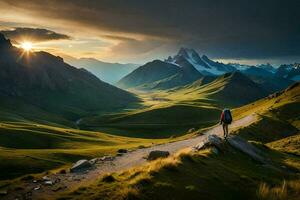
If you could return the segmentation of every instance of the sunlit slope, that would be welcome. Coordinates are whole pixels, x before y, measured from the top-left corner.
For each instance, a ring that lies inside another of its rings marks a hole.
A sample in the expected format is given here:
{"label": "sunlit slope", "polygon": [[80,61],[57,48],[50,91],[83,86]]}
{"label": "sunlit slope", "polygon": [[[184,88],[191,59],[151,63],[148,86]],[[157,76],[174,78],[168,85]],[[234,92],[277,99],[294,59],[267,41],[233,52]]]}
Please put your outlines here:
{"label": "sunlit slope", "polygon": [[179,135],[186,133],[190,128],[201,128],[213,125],[217,122],[220,112],[219,108],[201,106],[183,105],[169,103],[171,104],[162,104],[165,106],[160,106],[152,107],[148,109],[144,109],[137,111],[114,115],[110,115],[101,117],[94,117],[86,118],[81,121],[80,127],[87,129],[99,130],[114,134],[130,136],[130,137],[161,138]]}
{"label": "sunlit slope", "polygon": [[[272,142],[298,134],[300,129],[300,86],[299,82],[294,84],[285,90],[276,93],[253,103],[234,110],[233,114],[234,118],[239,118],[247,115],[256,114],[259,116],[258,121],[249,127],[245,129],[241,129],[238,133],[247,139],[260,141],[266,143]],[[292,136],[290,139],[294,139]]]}
{"label": "sunlit slope", "polygon": [[7,179],[17,177],[25,174],[43,172],[55,168],[70,164],[82,158],[92,158],[107,154],[114,154],[120,148],[136,148],[140,146],[148,146],[157,143],[165,142],[170,140],[151,140],[132,138],[121,137],[98,132],[85,131],[76,129],[62,128],[34,123],[8,122],[7,123],[1,122],[0,125],[0,170],[1,172],[0,179]]}
{"label": "sunlit slope", "polygon": [[174,99],[185,102],[203,102],[208,103],[215,106],[222,107],[237,107],[256,100],[266,96],[268,92],[244,75],[238,72],[234,72],[221,76],[212,82],[204,85],[200,84],[198,86],[197,82],[194,83],[185,87],[179,88],[172,91],[165,97],[172,99]]}
{"label": "sunlit slope", "polygon": [[215,153],[212,149],[202,151],[195,153],[182,153],[174,157],[156,161],[149,163],[145,166],[132,169],[126,172],[110,174],[110,179],[100,179],[95,184],[80,188],[76,192],[70,193],[67,197],[74,199],[94,199],[96,198],[107,199],[111,198],[118,199],[130,198],[135,199],[166,199],[170,198],[177,199],[278,199],[299,199],[299,192],[300,184],[299,180],[300,162],[300,139],[299,135],[300,123],[300,83],[296,83],[285,90],[250,104],[234,110],[234,119],[244,116],[254,114],[258,115],[257,122],[233,133],[247,140],[255,147],[257,151],[267,160],[268,164],[259,163],[240,151],[232,147],[226,142],[219,153]]}
{"label": "sunlit slope", "polygon": [[[9,99],[21,101],[25,104],[33,106],[52,114],[59,115],[69,120],[74,121],[82,116],[95,111],[110,111],[126,107],[129,104],[138,102],[138,99],[132,94],[104,82],[100,80],[95,76],[86,70],[82,69],[78,69],[65,63],[62,58],[58,57],[46,52],[30,52],[24,53],[22,49],[18,49],[11,44],[10,40],[6,39],[0,32],[0,101]],[[1,108],[10,109],[5,104],[1,104]],[[15,108],[10,111],[15,112]],[[38,114],[35,118],[39,118]]]}

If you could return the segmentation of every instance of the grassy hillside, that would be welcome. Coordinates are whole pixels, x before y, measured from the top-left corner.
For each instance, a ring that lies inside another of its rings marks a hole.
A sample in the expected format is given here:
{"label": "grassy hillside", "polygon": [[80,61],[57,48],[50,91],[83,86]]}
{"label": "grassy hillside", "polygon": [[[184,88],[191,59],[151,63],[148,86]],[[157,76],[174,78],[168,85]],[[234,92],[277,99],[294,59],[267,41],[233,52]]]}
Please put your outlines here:
{"label": "grassy hillside", "polygon": [[219,77],[213,81],[203,85],[196,82],[190,85],[172,90],[165,94],[165,98],[173,99],[184,102],[192,102],[200,104],[204,103],[218,107],[236,107],[253,101],[266,96],[268,92],[255,83],[250,79],[244,75],[238,72],[233,73],[224,75]]}
{"label": "grassy hillside", "polygon": [[185,134],[190,128],[203,128],[215,124],[220,114],[220,110],[212,107],[195,106],[175,104],[175,105],[170,104],[165,106],[160,106],[143,109],[139,111],[135,111],[113,115],[110,114],[105,116],[99,117],[98,116],[85,118],[80,122],[80,127],[84,129],[98,130],[107,132],[113,134],[133,137],[146,138],[163,138]]}
{"label": "grassy hillside", "polygon": [[139,67],[129,74],[127,75],[118,82],[117,85],[122,88],[142,87],[144,86],[145,88],[147,84],[151,84],[156,81],[163,79],[164,79],[177,73],[179,69],[179,67],[175,65],[158,60],[154,60],[154,61],[147,63],[144,65]]}
{"label": "grassy hillside", "polygon": [[[274,193],[278,199],[297,199],[299,194],[300,183],[296,181],[299,176],[287,171],[274,168],[269,168],[251,160],[246,155],[225,144],[225,151],[217,155],[210,150],[205,150],[197,153],[189,152],[183,152],[173,157],[152,162],[144,166],[124,172],[112,174],[99,179],[96,183],[89,186],[83,187],[67,195],[63,196],[63,199],[144,199],[179,199],[249,199],[270,199],[273,195],[272,188],[278,188]],[[299,167],[293,167],[282,160],[290,157],[286,154],[260,146],[256,146],[264,151],[265,155],[271,159],[273,165],[279,168],[283,166],[299,171]],[[300,159],[296,158],[293,163],[299,163]]]}
{"label": "grassy hillside", "polygon": [[[103,82],[89,72],[83,69],[78,69],[65,63],[62,58],[50,54],[46,52],[25,52],[21,49],[14,47],[0,32],[0,101],[5,101],[10,99],[20,101],[31,106],[37,107],[54,115],[58,115],[72,121],[76,120],[87,113],[98,111],[110,111],[126,107],[129,104],[138,102],[138,100],[133,94]],[[6,103],[0,106],[7,110],[11,107],[6,107]],[[10,111],[15,113],[15,108]],[[37,114],[36,118],[40,118]]]}
{"label": "grassy hillside", "polygon": [[123,148],[137,148],[140,146],[147,146],[164,142],[171,141],[171,139],[160,139],[154,140],[122,137],[118,136],[110,135],[100,132],[96,132],[46,125],[39,124],[32,122],[0,122],[0,172],[1,170],[0,180],[12,178],[31,173],[37,173],[68,165],[82,158],[92,158],[107,154],[115,154],[118,149]]}
{"label": "grassy hillside", "polygon": [[300,88],[300,84],[298,83],[279,93],[270,96],[266,98],[234,110],[234,119],[251,114],[257,114],[260,116],[255,124],[236,131],[234,133],[250,141],[267,159],[270,165],[261,164],[251,159],[225,142],[222,151],[217,154],[211,149],[195,152],[186,151],[169,158],[148,163],[147,165],[127,171],[108,175],[103,177],[99,177],[98,181],[91,185],[82,187],[75,191],[64,196],[63,199],[177,199],[248,199],[283,200],[288,199],[295,200],[299,198],[300,192],[300,186],[299,175],[300,169],[299,144],[300,125],[299,120]]}

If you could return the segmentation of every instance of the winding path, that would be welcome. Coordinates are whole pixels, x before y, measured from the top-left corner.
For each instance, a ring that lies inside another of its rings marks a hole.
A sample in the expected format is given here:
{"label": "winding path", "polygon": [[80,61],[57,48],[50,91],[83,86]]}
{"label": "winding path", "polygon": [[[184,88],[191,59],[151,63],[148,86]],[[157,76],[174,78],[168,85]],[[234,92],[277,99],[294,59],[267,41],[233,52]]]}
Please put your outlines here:
{"label": "winding path", "polygon": [[[90,170],[83,172],[77,173],[57,174],[53,174],[48,176],[50,180],[55,182],[55,184],[51,186],[46,186],[40,183],[26,182],[21,187],[26,188],[25,191],[20,191],[20,194],[15,193],[11,194],[10,193],[3,199],[16,199],[16,197],[23,200],[25,196],[31,199],[54,199],[60,194],[66,192],[71,191],[81,186],[87,185],[94,182],[98,177],[107,173],[116,172],[120,171],[127,170],[133,167],[139,166],[148,162],[143,158],[151,152],[149,151],[158,150],[168,151],[172,154],[182,149],[194,147],[193,146],[204,140],[210,135],[214,134],[217,135],[222,136],[223,132],[221,126],[216,126],[208,130],[202,135],[179,141],[157,145],[147,148],[134,150],[122,156],[118,157],[111,161],[101,161],[96,163],[94,167]],[[230,126],[230,130],[236,129],[247,126],[254,122],[256,120],[256,116],[250,115],[243,118],[233,122]],[[33,189],[36,188],[37,190]]]}

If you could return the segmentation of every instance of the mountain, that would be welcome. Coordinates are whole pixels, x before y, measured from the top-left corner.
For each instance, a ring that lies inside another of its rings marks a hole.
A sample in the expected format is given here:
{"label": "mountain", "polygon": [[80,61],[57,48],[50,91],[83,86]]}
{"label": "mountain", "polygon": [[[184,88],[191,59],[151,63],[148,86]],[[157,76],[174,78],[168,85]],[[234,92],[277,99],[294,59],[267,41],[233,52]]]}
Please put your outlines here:
{"label": "mountain", "polygon": [[263,69],[269,72],[274,73],[278,70],[269,63],[265,63],[267,64],[260,64],[255,66],[262,69]]}
{"label": "mountain", "polygon": [[228,65],[232,66],[233,67],[242,72],[245,71],[249,70],[253,72],[254,72],[255,68],[257,70],[262,70],[257,72],[261,73],[264,72],[268,74],[273,73],[271,74],[275,74],[277,70],[277,68],[276,68],[269,63],[263,64],[259,64],[254,66],[254,65],[241,64],[237,63],[229,63]]}
{"label": "mountain", "polygon": [[189,101],[201,102],[202,100],[210,105],[214,105],[220,107],[233,107],[240,106],[266,96],[271,93],[265,89],[258,84],[254,82],[249,78],[245,75],[239,72],[234,72],[225,74],[214,79],[215,80],[211,79],[209,83],[202,85],[201,79],[189,85],[173,90],[169,97],[165,97],[171,99],[174,97],[184,97],[184,99],[189,99]]}
{"label": "mountain", "polygon": [[300,79],[300,63],[296,63],[292,64],[286,64],[282,65],[278,68],[276,72],[276,76],[277,76],[289,79],[295,81],[299,81]]}
{"label": "mountain", "polygon": [[131,72],[139,66],[135,64],[125,64],[113,63],[103,62],[93,58],[82,58],[78,59],[70,57],[66,57],[66,62],[76,67],[80,68],[84,68],[96,75],[98,78],[105,82],[112,84],[114,84],[122,78]]}
{"label": "mountain", "polygon": [[240,71],[243,73],[243,74],[255,76],[268,77],[273,77],[274,75],[273,73],[263,68],[262,68],[255,66],[250,66],[245,69]]}
{"label": "mountain", "polygon": [[162,61],[158,60],[153,61],[145,64],[146,65],[141,66],[126,76],[117,83],[118,86],[122,88],[126,88],[149,89],[166,89],[183,85],[188,84],[198,79],[203,76],[189,63],[185,60],[177,60],[181,65]]}
{"label": "mountain", "polygon": [[[8,103],[15,100],[25,105],[30,105],[51,113],[57,114],[71,120],[77,119],[81,116],[91,112],[117,109],[125,106],[129,103],[138,101],[134,95],[99,80],[96,76],[84,69],[77,69],[64,62],[62,58],[54,56],[46,52],[26,52],[11,45],[10,41],[0,34],[0,101]],[[6,107],[2,103],[1,108]]]}
{"label": "mountain", "polygon": [[[165,60],[166,62],[173,63],[177,64],[181,66],[186,63],[188,63],[197,69],[201,74],[206,75],[219,75],[230,72],[236,71],[236,69],[230,65],[217,62],[211,60],[205,55],[204,54],[201,58],[199,55],[194,49],[182,48],[181,48],[177,54],[178,55],[176,55]],[[185,62],[182,61],[185,60]]]}

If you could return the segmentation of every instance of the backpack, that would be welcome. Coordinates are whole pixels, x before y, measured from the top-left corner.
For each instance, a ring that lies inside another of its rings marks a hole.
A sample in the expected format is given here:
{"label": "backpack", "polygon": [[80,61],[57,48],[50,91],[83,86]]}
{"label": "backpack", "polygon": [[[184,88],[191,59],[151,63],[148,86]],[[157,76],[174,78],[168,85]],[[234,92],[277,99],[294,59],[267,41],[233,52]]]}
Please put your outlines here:
{"label": "backpack", "polygon": [[232,122],[232,118],[231,111],[228,109],[224,109],[223,113],[224,111],[224,123],[230,124]]}

